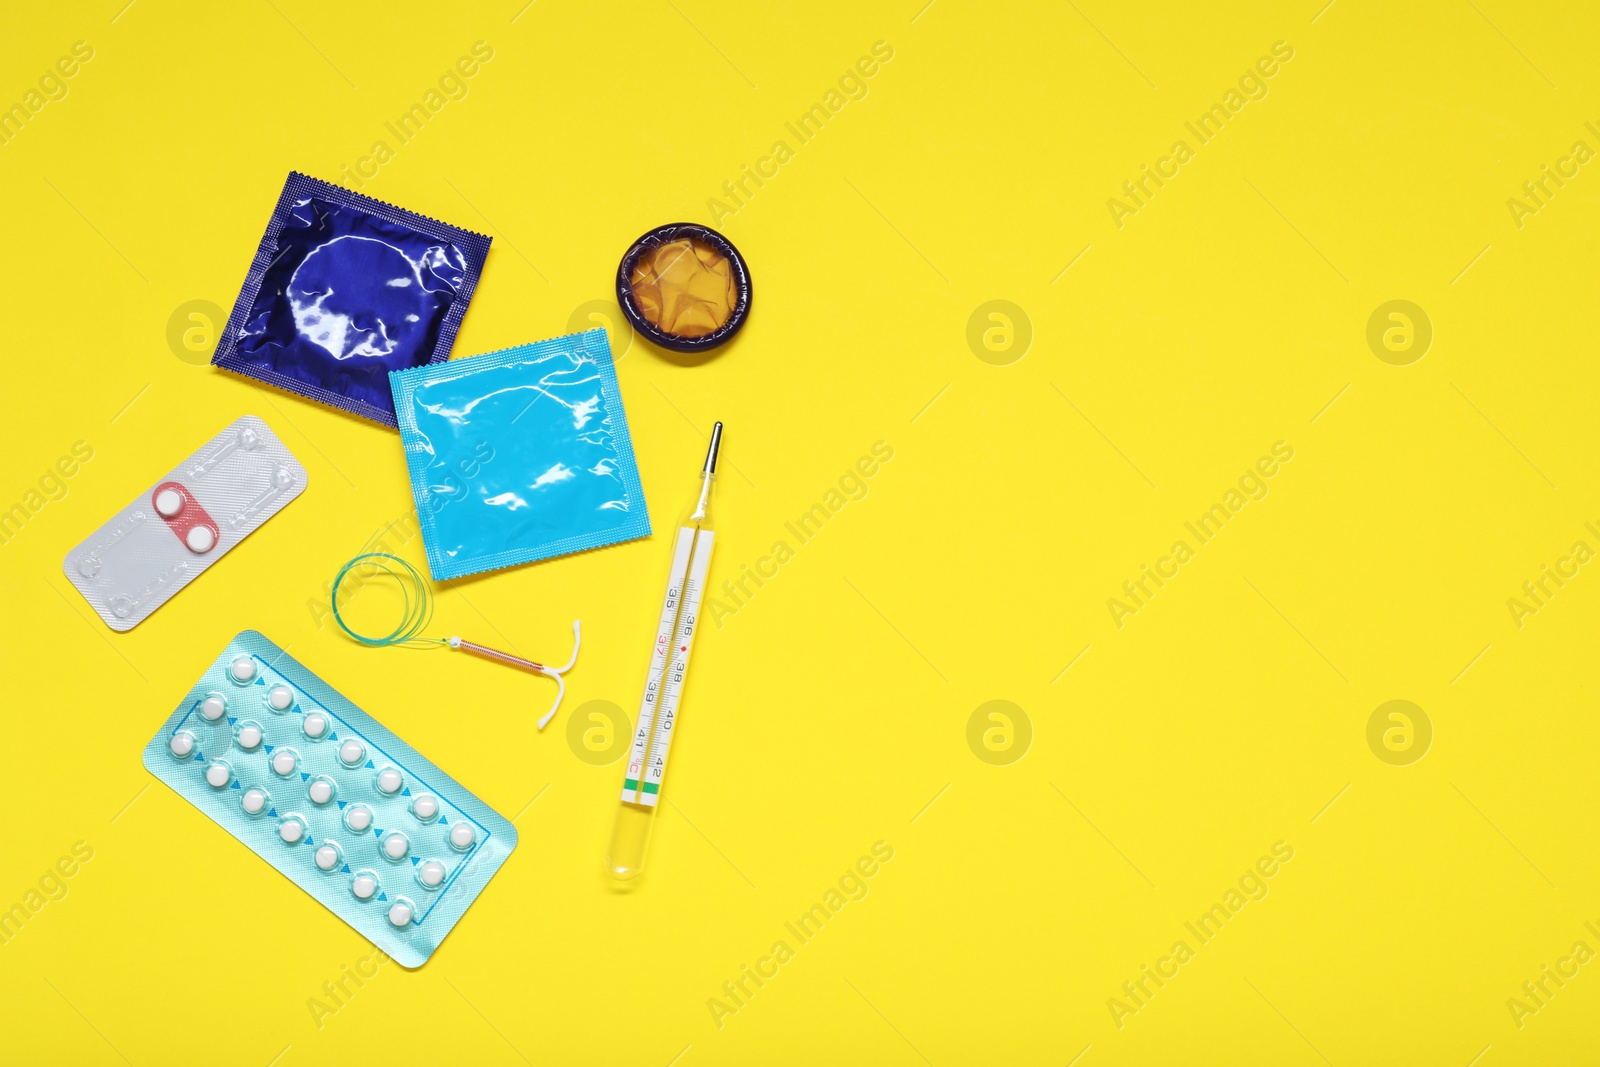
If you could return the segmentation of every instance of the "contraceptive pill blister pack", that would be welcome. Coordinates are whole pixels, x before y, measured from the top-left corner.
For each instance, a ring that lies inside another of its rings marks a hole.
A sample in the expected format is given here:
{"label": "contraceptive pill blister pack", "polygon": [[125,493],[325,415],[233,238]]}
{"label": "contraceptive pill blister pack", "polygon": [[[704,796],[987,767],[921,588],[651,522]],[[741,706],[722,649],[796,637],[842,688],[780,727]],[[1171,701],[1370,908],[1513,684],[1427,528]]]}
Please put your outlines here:
{"label": "contraceptive pill blister pack", "polygon": [[246,630],[232,640],[143,750],[146,768],[404,967],[423,965],[515,848],[518,834],[509,822],[258,632]]}
{"label": "contraceptive pill blister pack", "polygon": [[66,556],[64,573],[109,627],[117,631],[129,631],[305,490],[307,471],[260,418],[244,415],[149,488]]}

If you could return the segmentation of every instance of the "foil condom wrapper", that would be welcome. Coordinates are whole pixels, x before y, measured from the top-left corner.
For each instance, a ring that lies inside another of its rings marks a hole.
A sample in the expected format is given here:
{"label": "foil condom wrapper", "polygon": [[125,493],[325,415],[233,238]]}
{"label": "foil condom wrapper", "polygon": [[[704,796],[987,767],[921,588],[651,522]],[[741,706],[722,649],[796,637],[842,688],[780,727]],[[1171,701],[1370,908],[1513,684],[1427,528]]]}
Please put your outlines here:
{"label": "foil condom wrapper", "polygon": [[396,424],[388,374],[446,360],[484,265],[491,239],[296,172],[290,172],[211,361],[214,365],[392,427]]}

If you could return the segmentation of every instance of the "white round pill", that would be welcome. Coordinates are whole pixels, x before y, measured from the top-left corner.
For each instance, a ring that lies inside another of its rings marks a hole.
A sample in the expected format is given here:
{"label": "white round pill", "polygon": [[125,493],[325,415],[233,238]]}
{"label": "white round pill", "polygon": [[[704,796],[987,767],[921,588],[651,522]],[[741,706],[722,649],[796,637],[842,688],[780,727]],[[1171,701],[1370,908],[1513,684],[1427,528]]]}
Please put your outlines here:
{"label": "white round pill", "polygon": [[216,541],[215,534],[210,527],[201,525],[192,527],[187,534],[185,540],[187,545],[193,552],[202,554],[210,551],[215,545]]}
{"label": "white round pill", "polygon": [[404,901],[397,901],[390,908],[388,912],[388,920],[394,927],[406,927],[412,922],[412,909],[410,904]]}
{"label": "white round pill", "polygon": [[387,835],[383,840],[382,845],[385,855],[392,859],[401,859],[407,854],[409,847],[408,840],[401,834],[397,832]]}
{"label": "white round pill", "polygon": [[224,699],[219,696],[209,696],[202,701],[200,712],[203,717],[210,721],[215,721],[221,718],[225,712],[226,706]]}
{"label": "white round pill", "polygon": [[446,871],[443,864],[435,860],[429,860],[421,864],[418,868],[418,879],[426,886],[430,888],[437,887],[443,881]]}
{"label": "white round pill", "polygon": [[285,843],[295,844],[301,841],[305,832],[305,826],[297,819],[291,818],[281,822],[278,831],[280,837]]}
{"label": "white round pill", "polygon": [[266,807],[267,794],[259,788],[253,788],[246,791],[243,795],[241,803],[243,808],[247,814],[254,815],[258,814]]}
{"label": "white round pill", "polygon": [[412,805],[413,812],[418,819],[425,821],[433,819],[438,814],[439,806],[436,798],[428,794],[422,794],[414,798]]}
{"label": "white round pill", "polygon": [[319,869],[326,871],[332,870],[339,865],[340,857],[338,850],[332,844],[325,844],[318,847],[314,855],[315,862]]}
{"label": "white round pill", "polygon": [[231,769],[224,763],[213,763],[205,770],[205,778],[208,784],[215,788],[222,788],[228,785],[232,778]]}
{"label": "white round pill", "polygon": [[311,782],[308,791],[308,795],[313,802],[320,805],[328,803],[331,799],[333,794],[333,784],[325,779],[316,779]]}
{"label": "white round pill", "polygon": [[339,757],[342,762],[352,766],[360,763],[365,756],[365,750],[363,745],[359,740],[349,739],[342,743],[339,750]]}
{"label": "white round pill", "polygon": [[475,831],[471,824],[463,821],[453,825],[450,831],[450,841],[453,846],[459,849],[467,849],[475,842]]}
{"label": "white round pill", "polygon": [[253,723],[242,726],[237,733],[237,739],[239,746],[247,750],[253,750],[261,744],[263,738],[261,728]]}
{"label": "white round pill", "polygon": [[273,770],[280,775],[286,776],[294,772],[297,762],[295,753],[286,749],[281,749],[272,755],[271,764]]}
{"label": "white round pill", "polygon": [[378,887],[378,883],[375,877],[369,874],[363,873],[357,875],[353,878],[351,887],[353,893],[358,899],[367,900],[376,894]]}
{"label": "white round pill", "polygon": [[371,827],[373,816],[371,810],[363,805],[355,805],[346,810],[346,823],[352,831],[363,832]]}
{"label": "white round pill", "polygon": [[168,488],[158,493],[155,499],[155,508],[163,517],[170,518],[178,514],[183,505],[182,495],[175,490]]}
{"label": "white round pill", "polygon": [[257,672],[255,662],[248,656],[240,656],[230,663],[230,674],[235,681],[242,683],[253,681]]}
{"label": "white round pill", "polygon": [[284,711],[293,705],[293,693],[288,686],[280,684],[271,687],[267,694],[267,702],[274,711]]}
{"label": "white round pill", "polygon": [[190,755],[194,748],[195,741],[192,735],[186,732],[178,732],[173,735],[169,743],[170,749],[175,756],[184,757]]}
{"label": "white round pill", "polygon": [[321,738],[328,730],[328,720],[325,715],[315,712],[306,714],[303,721],[303,730],[310,738]]}
{"label": "white round pill", "polygon": [[394,794],[401,790],[403,783],[403,777],[400,771],[392,767],[385,767],[379,774],[377,780],[377,789],[387,794]]}

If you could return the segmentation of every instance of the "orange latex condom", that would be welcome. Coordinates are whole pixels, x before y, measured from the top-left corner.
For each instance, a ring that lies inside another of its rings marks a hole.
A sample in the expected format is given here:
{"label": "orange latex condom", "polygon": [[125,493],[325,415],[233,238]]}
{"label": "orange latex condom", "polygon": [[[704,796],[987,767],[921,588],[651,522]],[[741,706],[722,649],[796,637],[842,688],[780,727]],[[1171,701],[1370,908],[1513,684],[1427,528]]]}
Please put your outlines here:
{"label": "orange latex condom", "polygon": [[683,223],[653,229],[633,244],[619,267],[617,282],[619,304],[635,329],[656,345],[680,351],[702,351],[727,341],[743,324],[751,304],[748,270],[737,250],[720,234],[705,227]]}

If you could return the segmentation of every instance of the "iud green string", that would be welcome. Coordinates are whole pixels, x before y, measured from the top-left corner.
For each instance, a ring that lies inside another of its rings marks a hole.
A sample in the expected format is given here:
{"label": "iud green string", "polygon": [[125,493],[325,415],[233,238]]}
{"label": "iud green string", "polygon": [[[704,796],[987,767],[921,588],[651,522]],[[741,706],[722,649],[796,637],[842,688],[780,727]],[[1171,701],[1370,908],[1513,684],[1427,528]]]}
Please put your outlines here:
{"label": "iud green string", "polygon": [[[337,624],[352,639],[368,647],[408,646],[413,647],[439,647],[445,643],[444,638],[426,638],[417,636],[432,622],[433,598],[427,581],[414,566],[407,561],[388,553],[370,552],[358,555],[344,564],[333,581],[331,593],[331,608]],[[395,628],[386,635],[375,637],[359,633],[352,628],[341,613],[340,594],[341,584],[358,567],[367,572],[356,575],[361,587],[373,580],[390,578],[398,588],[404,600],[403,616]]]}

